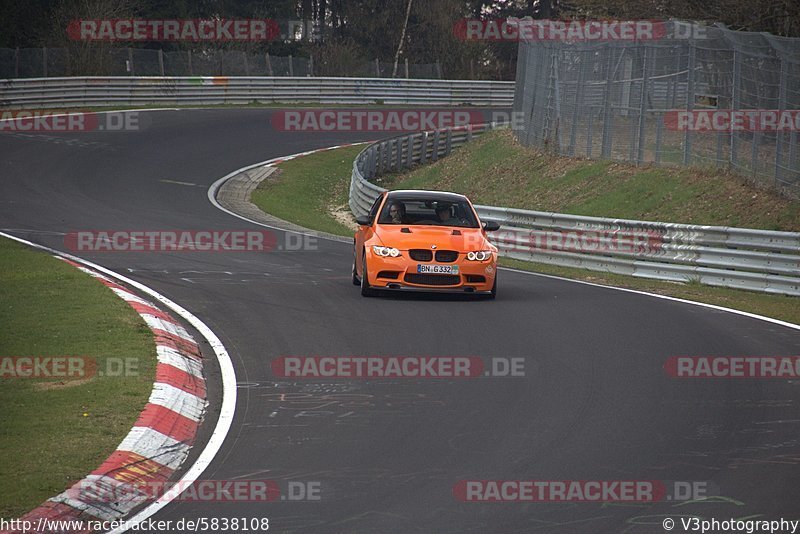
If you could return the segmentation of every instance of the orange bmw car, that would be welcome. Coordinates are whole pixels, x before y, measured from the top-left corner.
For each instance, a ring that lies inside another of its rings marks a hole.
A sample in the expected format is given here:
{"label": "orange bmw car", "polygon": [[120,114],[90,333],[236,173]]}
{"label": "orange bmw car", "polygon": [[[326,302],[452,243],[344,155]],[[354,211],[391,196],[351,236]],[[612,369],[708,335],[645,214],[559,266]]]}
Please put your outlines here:
{"label": "orange bmw car", "polygon": [[378,197],[367,215],[356,219],[359,227],[354,237],[353,283],[360,286],[362,296],[373,296],[377,290],[414,290],[485,294],[492,299],[497,294],[497,248],[488,241],[486,233],[501,228],[495,221],[481,221],[471,203],[465,196],[453,193],[416,190],[386,191]]}

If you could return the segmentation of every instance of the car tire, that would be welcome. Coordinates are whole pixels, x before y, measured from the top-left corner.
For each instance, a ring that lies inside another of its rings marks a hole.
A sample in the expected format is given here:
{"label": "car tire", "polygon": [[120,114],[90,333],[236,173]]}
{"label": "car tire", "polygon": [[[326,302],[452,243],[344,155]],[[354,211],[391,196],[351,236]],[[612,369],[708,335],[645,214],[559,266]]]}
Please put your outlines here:
{"label": "car tire", "polygon": [[488,299],[493,300],[496,298],[497,290],[497,275],[495,272],[495,276],[493,285],[490,293],[487,297]]}
{"label": "car tire", "polygon": [[360,286],[361,283],[359,277],[357,276],[356,265],[356,256],[354,251],[354,256],[352,268],[352,281],[353,285],[358,286]]}
{"label": "car tire", "polygon": [[366,254],[364,253],[362,257],[362,275],[360,279],[361,293],[362,297],[371,297],[375,295],[375,290],[371,289],[369,285],[368,274],[366,260]]}

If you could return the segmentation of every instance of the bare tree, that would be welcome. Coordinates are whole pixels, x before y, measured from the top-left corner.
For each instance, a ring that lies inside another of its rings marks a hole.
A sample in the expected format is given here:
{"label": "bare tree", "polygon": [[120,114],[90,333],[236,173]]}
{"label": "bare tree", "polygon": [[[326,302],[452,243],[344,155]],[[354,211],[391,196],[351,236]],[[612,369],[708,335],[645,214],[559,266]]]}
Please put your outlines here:
{"label": "bare tree", "polygon": [[395,78],[397,73],[399,58],[401,54],[405,38],[410,14],[412,5],[412,0],[408,0],[406,10],[404,22],[397,50],[395,55],[393,68],[392,77]]}

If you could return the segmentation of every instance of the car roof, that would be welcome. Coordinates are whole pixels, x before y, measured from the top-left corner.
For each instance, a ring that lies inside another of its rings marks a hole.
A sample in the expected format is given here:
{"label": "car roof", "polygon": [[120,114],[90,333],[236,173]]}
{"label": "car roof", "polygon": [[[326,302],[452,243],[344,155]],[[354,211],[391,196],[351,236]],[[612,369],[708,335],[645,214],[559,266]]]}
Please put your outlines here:
{"label": "car roof", "polygon": [[387,193],[387,199],[418,200],[449,201],[462,201],[467,200],[465,196],[457,193],[439,191],[417,190],[395,190]]}

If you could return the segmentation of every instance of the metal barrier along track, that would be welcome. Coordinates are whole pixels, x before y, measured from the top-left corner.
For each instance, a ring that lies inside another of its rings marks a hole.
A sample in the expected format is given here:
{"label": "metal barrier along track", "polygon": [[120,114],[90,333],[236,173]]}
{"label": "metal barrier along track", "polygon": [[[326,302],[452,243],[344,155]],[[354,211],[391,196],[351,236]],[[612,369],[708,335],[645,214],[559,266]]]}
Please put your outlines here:
{"label": "metal barrier along track", "polygon": [[[496,220],[503,225],[500,231],[491,233],[490,238],[499,249],[502,256],[531,261],[677,282],[698,281],[703,284],[751,290],[770,293],[800,296],[800,233],[591,217],[499,207],[475,205],[480,218]],[[405,169],[443,157],[487,128],[482,126],[472,130],[426,132],[387,139],[367,146],[353,162],[349,202],[351,210],[356,216],[366,214],[375,199],[384,189],[369,181],[387,172]]]}
{"label": "metal barrier along track", "polygon": [[353,104],[512,106],[515,82],[407,79],[359,78],[265,77],[219,77],[90,77],[13,79],[0,81],[0,107],[17,109],[54,107],[63,108],[87,106],[194,105],[246,104],[255,102],[280,103]]}

